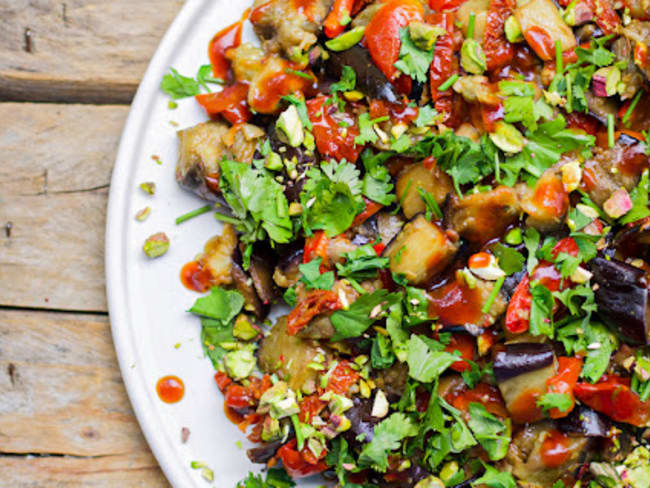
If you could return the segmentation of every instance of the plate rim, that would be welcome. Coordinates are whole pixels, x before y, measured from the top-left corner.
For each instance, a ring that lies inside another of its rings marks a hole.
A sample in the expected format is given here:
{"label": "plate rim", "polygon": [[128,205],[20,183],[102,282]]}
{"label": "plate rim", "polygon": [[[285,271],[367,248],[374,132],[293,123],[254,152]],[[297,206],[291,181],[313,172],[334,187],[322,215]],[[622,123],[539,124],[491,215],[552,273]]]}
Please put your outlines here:
{"label": "plate rim", "polygon": [[[131,367],[137,357],[135,343],[131,335],[131,323],[127,293],[126,257],[128,244],[124,238],[129,220],[127,213],[129,200],[127,193],[133,189],[129,183],[135,170],[133,159],[139,137],[146,128],[149,115],[149,108],[155,101],[159,81],[168,68],[168,58],[182,38],[194,18],[199,15],[207,0],[188,0],[181,8],[159,43],[134,96],[121,136],[110,182],[105,232],[105,264],[106,292],[111,332],[121,374],[129,400],[148,445],[171,486],[193,486],[195,482],[179,461],[171,444],[160,432],[159,426],[162,420],[152,407],[150,398],[143,393],[149,386],[141,369]],[[224,0],[212,0],[218,5]]]}

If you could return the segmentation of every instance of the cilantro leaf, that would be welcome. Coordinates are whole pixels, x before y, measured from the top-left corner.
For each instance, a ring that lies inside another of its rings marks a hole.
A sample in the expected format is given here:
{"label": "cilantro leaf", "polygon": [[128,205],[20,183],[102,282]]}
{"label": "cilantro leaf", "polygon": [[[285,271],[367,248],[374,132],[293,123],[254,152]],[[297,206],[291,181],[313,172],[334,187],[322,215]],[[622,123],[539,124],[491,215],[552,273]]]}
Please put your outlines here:
{"label": "cilantro leaf", "polygon": [[354,143],[357,145],[364,145],[367,143],[374,143],[379,139],[374,129],[374,124],[390,120],[388,116],[379,117],[371,120],[368,112],[363,112],[358,119],[358,123],[360,134],[355,137]]}
{"label": "cilantro leaf", "polygon": [[[237,230],[243,233],[242,241],[247,243],[262,240],[268,235],[270,240],[280,243],[288,243],[293,236],[293,224],[289,216],[288,202],[285,196],[283,187],[264,169],[257,169],[249,164],[227,160],[223,160],[220,164],[221,175],[219,181],[219,185],[223,195],[230,207],[235,218],[232,222]],[[226,216],[217,216],[223,220],[232,221]]]}
{"label": "cilantro leaf", "polygon": [[[581,285],[575,287],[567,288],[561,291],[553,292],[553,296],[559,300],[569,311],[570,315],[579,315],[582,313],[591,313],[596,312],[597,308],[593,289],[588,285]],[[576,301],[576,299],[582,299],[582,301]]]}
{"label": "cilantro leaf", "polygon": [[468,424],[475,437],[488,454],[490,460],[495,461],[505,458],[510,442],[510,428],[509,419],[507,419],[505,424],[486,410],[485,406],[480,403],[472,402],[469,405],[469,419]]}
{"label": "cilantro leaf", "polygon": [[585,334],[587,354],[581,376],[585,378],[592,383],[596,383],[606,371],[609,364],[611,355],[615,349],[615,343],[611,334],[604,325],[597,323],[589,323],[585,330]]}
{"label": "cilantro leaf", "polygon": [[297,296],[296,291],[294,286],[287,288],[283,295],[283,298],[288,305],[292,308],[296,306],[297,302]]}
{"label": "cilantro leaf", "polygon": [[395,360],[395,356],[392,349],[390,339],[382,334],[378,334],[373,341],[371,351],[371,363],[373,368],[378,369],[385,369],[391,366]]}
{"label": "cilantro leaf", "polygon": [[354,251],[342,254],[345,260],[343,264],[337,262],[336,265],[339,276],[351,278],[357,280],[361,280],[373,278],[377,275],[377,270],[387,268],[390,260],[385,257],[379,257],[376,252],[372,244],[366,244],[356,248]]}
{"label": "cilantro leaf", "polygon": [[263,478],[263,474],[257,474],[249,473],[248,477],[238,483],[236,488],[291,488],[296,486],[295,482],[290,477],[283,468],[269,468],[265,479]]}
{"label": "cilantro leaf", "polygon": [[545,412],[554,408],[556,408],[562,412],[566,412],[573,406],[573,402],[571,398],[568,394],[564,393],[547,393],[538,398],[537,402],[537,406],[542,408]]}
{"label": "cilantro leaf", "polygon": [[642,219],[650,215],[650,210],[648,207],[649,173],[647,169],[643,171],[639,184],[630,192],[630,197],[633,203],[633,208],[618,221],[622,224],[631,223]]}
{"label": "cilantro leaf", "polygon": [[533,336],[544,335],[552,337],[553,333],[553,319],[552,314],[554,302],[552,293],[544,285],[531,283],[530,292],[532,297],[530,313],[530,332]]}
{"label": "cilantro leaf", "polygon": [[616,58],[615,54],[603,47],[600,43],[592,42],[589,47],[576,47],[575,52],[578,58],[578,63],[585,63],[594,65],[599,67],[603,67],[611,64]]}
{"label": "cilantro leaf", "polygon": [[499,267],[509,276],[522,270],[525,259],[521,253],[510,247],[505,246],[501,243],[497,243],[490,248],[492,252],[498,259]]}
{"label": "cilantro leaf", "polygon": [[425,341],[426,337],[413,334],[409,340],[407,361],[409,368],[409,376],[423,383],[430,383],[438,377],[452,364],[458,360],[458,356],[442,351],[433,351]]}
{"label": "cilantro leaf", "polygon": [[389,294],[384,288],[371,293],[362,295],[354,302],[350,306],[347,310],[337,310],[329,317],[336,331],[332,341],[338,341],[348,338],[357,337],[364,333],[370,325],[384,316],[387,309],[392,305],[399,302],[402,297],[397,293]]}
{"label": "cilantro leaf", "polygon": [[232,290],[226,290],[220,287],[212,287],[210,295],[198,298],[188,312],[205,317],[212,318],[224,324],[229,323],[242,309],[244,302],[244,298],[238,291]]}
{"label": "cilantro leaf", "polygon": [[365,204],[361,196],[362,184],[359,178],[359,171],[351,164],[344,161],[339,162],[323,163],[320,169],[314,167],[309,169],[306,174],[307,178],[300,196],[303,209],[302,219],[303,227],[310,232],[317,229],[322,229],[330,237],[340,234],[349,228],[357,214],[364,210]]}
{"label": "cilantro leaf", "polygon": [[337,436],[332,442],[330,451],[327,454],[325,460],[328,466],[334,467],[336,473],[340,484],[343,486],[351,486],[346,481],[348,480],[346,475],[348,470],[344,467],[344,464],[354,464],[355,460],[348,451],[348,442],[341,436]]}
{"label": "cilantro leaf", "polygon": [[390,173],[384,163],[391,154],[386,152],[373,155],[371,149],[366,149],[362,154],[362,159],[365,169],[365,173],[362,182],[362,191],[363,195],[372,200],[383,205],[390,205],[396,199],[395,194],[391,193],[393,189]]}
{"label": "cilantro leaf", "polygon": [[438,112],[431,105],[427,104],[422,106],[418,108],[418,115],[414,122],[415,126],[420,128],[423,127],[430,126],[435,124],[438,118]]}
{"label": "cilantro leaf", "polygon": [[233,323],[225,323],[219,320],[205,318],[201,318],[201,343],[205,356],[209,357],[216,370],[221,365],[221,361],[228,351],[220,345],[224,343],[232,343],[235,339],[233,333]]}
{"label": "cilantro leaf", "polygon": [[298,267],[303,276],[299,280],[305,284],[308,290],[317,289],[329,290],[333,287],[335,279],[334,273],[331,270],[321,274],[320,269],[322,258],[318,257],[304,264],[299,264]]}
{"label": "cilantro leaf", "polygon": [[394,66],[403,73],[421,83],[426,83],[428,72],[433,59],[433,47],[429,50],[423,50],[417,47],[411,38],[408,27],[404,27],[400,29],[400,37],[401,43],[399,57],[398,61],[394,63]]}
{"label": "cilantro leaf", "polygon": [[491,488],[516,488],[516,483],[512,475],[506,471],[500,471],[493,467],[484,463],[485,472],[482,476],[471,483],[474,486],[486,485]]}
{"label": "cilantro leaf", "polygon": [[314,129],[309,118],[305,100],[294,95],[289,94],[282,97],[282,99],[286,101],[295,106],[298,112],[299,117],[303,126],[309,130]]}
{"label": "cilantro leaf", "polygon": [[197,95],[200,93],[199,83],[192,78],[181,75],[176,69],[170,67],[171,74],[164,75],[161,83],[160,88],[173,99],[180,99]]}
{"label": "cilantro leaf", "polygon": [[408,437],[415,436],[418,432],[418,428],[412,420],[403,413],[396,412],[381,422],[375,427],[373,438],[362,450],[359,457],[359,463],[364,466],[371,466],[381,472],[385,472],[388,467],[388,454],[393,451],[399,448],[402,440]]}
{"label": "cilantro leaf", "polygon": [[401,304],[399,303],[392,305],[389,309],[389,314],[386,320],[386,329],[390,336],[394,353],[400,362],[405,362],[407,358],[408,348],[409,334],[402,326],[402,318],[403,314]]}
{"label": "cilantro leaf", "polygon": [[202,86],[206,91],[210,92],[210,88],[208,87],[208,83],[215,84],[223,85],[225,83],[224,80],[218,78],[214,78],[212,74],[212,65],[210,64],[200,66],[196,77],[198,84]]}
{"label": "cilantro leaf", "polygon": [[571,222],[572,228],[578,231],[582,229],[592,222],[594,219],[585,215],[581,211],[576,208],[570,208],[568,215],[568,221]]}
{"label": "cilantro leaf", "polygon": [[530,275],[539,262],[536,256],[537,250],[539,246],[540,241],[540,237],[539,233],[536,229],[532,227],[528,227],[524,234],[524,244],[528,252],[527,265],[527,270]]}

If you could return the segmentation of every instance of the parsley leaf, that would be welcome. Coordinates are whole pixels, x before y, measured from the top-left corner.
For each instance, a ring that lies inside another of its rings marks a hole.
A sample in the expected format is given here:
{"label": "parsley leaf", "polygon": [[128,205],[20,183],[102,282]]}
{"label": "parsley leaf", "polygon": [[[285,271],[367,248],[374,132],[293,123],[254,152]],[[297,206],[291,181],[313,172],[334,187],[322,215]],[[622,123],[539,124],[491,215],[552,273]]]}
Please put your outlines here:
{"label": "parsley leaf", "polygon": [[362,335],[370,325],[384,316],[388,307],[400,301],[401,295],[397,293],[390,294],[383,288],[372,293],[362,295],[354,302],[350,306],[347,310],[337,310],[329,317],[336,331],[332,341],[337,341]]}
{"label": "parsley leaf", "polygon": [[401,43],[399,57],[398,61],[394,63],[394,66],[403,73],[421,83],[426,83],[428,72],[433,59],[433,47],[429,50],[423,50],[417,47],[411,38],[408,27],[404,27],[400,29],[400,37]]}
{"label": "parsley leaf", "polygon": [[330,163],[323,163],[320,169],[313,167],[306,172],[307,180],[300,195],[303,211],[302,217],[303,227],[310,232],[317,229],[322,229],[330,237],[340,234],[349,228],[357,214],[364,210],[365,204],[361,196],[362,186],[358,171],[355,166],[345,161],[338,163],[334,161]]}
{"label": "parsley leaf", "polygon": [[499,267],[509,276],[522,270],[525,259],[521,253],[510,247],[505,246],[501,243],[497,243],[490,248],[490,250],[498,259]]}
{"label": "parsley leaf", "polygon": [[308,290],[317,289],[329,290],[333,287],[335,279],[334,272],[330,271],[321,274],[320,269],[322,258],[318,257],[304,264],[299,264],[298,267],[303,276],[299,280],[305,284]]}
{"label": "parsley leaf", "polygon": [[293,236],[293,224],[289,216],[288,202],[285,196],[283,187],[264,169],[257,169],[249,164],[226,160],[220,163],[221,176],[219,182],[219,186],[226,201],[230,206],[234,219],[218,214],[219,218],[233,223],[238,231],[243,233],[242,241],[247,243],[265,239],[266,235],[273,241],[280,243],[288,243]]}
{"label": "parsley leaf", "polygon": [[160,88],[173,99],[180,99],[197,95],[200,93],[199,83],[192,78],[181,75],[176,69],[170,67],[171,74],[164,75],[161,83]]}
{"label": "parsley leaf", "polygon": [[537,406],[543,408],[544,412],[555,408],[562,412],[566,412],[573,406],[573,402],[571,398],[568,394],[564,393],[547,393],[538,398],[537,402]]}
{"label": "parsley leaf", "polygon": [[232,290],[226,290],[220,287],[212,287],[210,295],[198,298],[188,312],[205,317],[214,319],[224,324],[229,323],[242,309],[244,302],[244,298],[238,291]]}
{"label": "parsley leaf", "polygon": [[452,364],[458,360],[458,356],[442,351],[435,351],[430,349],[429,345],[425,341],[426,337],[413,334],[409,340],[407,361],[409,368],[409,376],[423,383],[430,383],[438,377]]}
{"label": "parsley leaf", "polygon": [[489,413],[481,403],[471,402],[469,405],[469,419],[468,424],[475,437],[488,454],[490,460],[495,461],[505,458],[510,442],[510,428],[509,419],[507,419],[505,424],[496,417]]}
{"label": "parsley leaf", "polygon": [[388,454],[393,451],[399,448],[401,441],[407,437],[415,436],[418,432],[418,428],[412,420],[403,413],[396,412],[381,422],[375,427],[373,438],[362,450],[359,457],[359,464],[366,466],[372,466],[377,470],[384,473],[388,467]]}

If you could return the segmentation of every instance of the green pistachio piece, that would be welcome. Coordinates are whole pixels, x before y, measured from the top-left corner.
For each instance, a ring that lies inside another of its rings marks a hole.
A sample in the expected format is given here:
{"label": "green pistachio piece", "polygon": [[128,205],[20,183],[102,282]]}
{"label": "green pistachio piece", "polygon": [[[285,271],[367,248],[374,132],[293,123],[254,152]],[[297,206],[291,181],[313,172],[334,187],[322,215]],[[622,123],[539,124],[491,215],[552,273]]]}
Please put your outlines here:
{"label": "green pistachio piece", "polygon": [[244,314],[240,314],[237,318],[234,324],[233,331],[233,335],[238,338],[247,341],[253,339],[258,336],[258,331],[251,323],[248,316]]}
{"label": "green pistachio piece", "polygon": [[254,353],[256,346],[251,344],[230,352],[224,356],[224,365],[228,376],[234,380],[241,380],[247,378],[254,370],[256,364],[256,360]]}
{"label": "green pistachio piece", "polygon": [[280,114],[276,123],[276,128],[282,132],[292,147],[298,147],[304,141],[304,131],[302,122],[301,122],[299,114],[295,105],[291,104],[285,111]]}
{"label": "green pistachio piece", "polygon": [[282,158],[276,153],[271,151],[266,157],[265,162],[265,167],[270,170],[275,171],[281,171],[283,168]]}
{"label": "green pistachio piece", "polygon": [[505,152],[511,154],[520,152],[523,148],[525,144],[525,141],[522,135],[514,125],[499,120],[496,124],[495,131],[489,134],[490,138],[494,144]]}
{"label": "green pistachio piece", "polygon": [[147,206],[137,212],[135,216],[136,220],[140,221],[141,222],[147,219],[151,212],[151,207]]}
{"label": "green pistachio piece", "polygon": [[420,49],[427,51],[431,50],[433,48],[436,41],[439,36],[446,34],[446,30],[440,27],[417,21],[413,21],[408,26],[410,36],[414,44]]}
{"label": "green pistachio piece", "polygon": [[351,48],[361,40],[365,31],[365,26],[359,26],[345,32],[337,37],[325,42],[325,46],[332,51],[342,51]]}
{"label": "green pistachio piece", "polygon": [[445,484],[438,478],[434,476],[429,476],[416,484],[414,488],[444,488]]}
{"label": "green pistachio piece", "polygon": [[151,236],[147,238],[143,246],[143,250],[146,255],[151,258],[155,258],[159,257],[163,255],[168,251],[170,242],[166,234],[162,232],[151,235]]}
{"label": "green pistachio piece", "polygon": [[142,190],[147,194],[150,195],[154,195],[156,190],[156,186],[154,182],[144,182],[139,185]]}
{"label": "green pistachio piece", "polygon": [[482,74],[486,69],[486,58],[480,43],[473,39],[465,39],[461,48],[461,65],[468,73],[477,74]]}
{"label": "green pistachio piece", "polygon": [[512,43],[522,42],[524,39],[522,32],[521,27],[517,19],[514,15],[512,15],[506,19],[504,27],[507,40]]}

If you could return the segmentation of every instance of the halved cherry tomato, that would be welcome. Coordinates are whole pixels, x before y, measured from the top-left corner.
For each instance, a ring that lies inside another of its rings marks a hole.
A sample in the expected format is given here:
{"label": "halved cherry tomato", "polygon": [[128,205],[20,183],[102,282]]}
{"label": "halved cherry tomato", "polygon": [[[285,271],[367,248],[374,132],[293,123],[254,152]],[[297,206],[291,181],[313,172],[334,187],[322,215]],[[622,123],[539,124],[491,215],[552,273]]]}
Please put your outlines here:
{"label": "halved cherry tomato", "polygon": [[344,360],[345,361],[340,361],[330,375],[326,389],[337,394],[344,394],[348,392],[349,388],[359,380],[360,374],[352,368],[348,361]]}
{"label": "halved cherry tomato", "polygon": [[329,13],[324,22],[323,27],[324,32],[328,38],[333,38],[338,36],[344,31],[345,27],[342,22],[345,16],[350,16],[355,2],[355,0],[335,0],[333,5]]}
{"label": "halved cherry tomato", "polygon": [[351,228],[361,224],[373,215],[377,213],[384,206],[365,197],[364,198],[365,204],[366,206],[364,210],[356,216],[352,223]]}
{"label": "halved cherry tomato", "polygon": [[646,426],[650,419],[650,401],[642,402],[638,394],[630,389],[630,379],[614,375],[604,375],[597,384],[583,383],[577,383],[574,389],[574,393],[577,399],[595,410],[604,414],[616,421],[627,423],[640,427]]}
{"label": "halved cherry tomato", "polygon": [[308,293],[307,297],[297,303],[296,307],[292,309],[287,318],[287,331],[289,335],[294,335],[308,324],[312,318],[319,314],[340,309],[341,305],[336,294],[330,290],[319,290],[312,290]]}
{"label": "halved cherry tomato", "polygon": [[338,111],[336,105],[331,102],[331,97],[321,96],[306,101],[309,119],[313,126],[313,134],[318,151],[322,155],[333,157],[338,160],[345,159],[354,164],[364,146],[354,144],[354,139],[360,133],[354,116],[346,111],[337,115],[346,123],[346,127],[340,126],[337,119],[332,116]]}
{"label": "halved cherry tomato", "polygon": [[550,468],[557,468],[565,464],[570,458],[572,453],[570,447],[570,441],[566,433],[553,428],[544,439],[540,450],[540,454],[543,464]]}
{"label": "halved cherry tomato", "polygon": [[247,122],[252,116],[248,106],[247,99],[249,87],[248,83],[236,82],[235,84],[225,87],[222,91],[204,94],[196,95],[195,98],[199,104],[203,106],[209,116],[213,117],[220,115],[232,124],[238,124]]}
{"label": "halved cherry tomato", "polygon": [[567,411],[562,411],[557,408],[550,409],[548,413],[551,418],[555,419],[567,416],[573,410],[575,403],[573,390],[579,378],[582,368],[582,358],[578,357],[558,357],[558,369],[555,375],[547,380],[547,388],[549,393],[564,394],[568,395],[571,400],[571,406]]}
{"label": "halved cherry tomato", "polygon": [[463,360],[457,361],[450,366],[454,371],[461,372],[466,371],[471,369],[470,364],[464,360],[467,359],[473,361],[475,357],[475,341],[473,337],[468,334],[458,333],[453,333],[450,342],[445,346],[445,351],[451,353],[455,351],[459,351]]}
{"label": "halved cherry tomato", "polygon": [[492,70],[497,69],[509,63],[514,58],[514,48],[512,44],[508,42],[505,36],[505,21],[511,14],[516,5],[516,0],[490,0],[483,40],[483,44],[488,70]]}
{"label": "halved cherry tomato", "polygon": [[227,386],[225,394],[225,406],[233,409],[239,412],[244,409],[254,406],[256,402],[253,391],[248,388],[236,383],[232,383]]}
{"label": "halved cherry tomato", "polygon": [[393,64],[398,60],[401,45],[400,34],[400,29],[407,26],[410,22],[423,20],[423,9],[421,3],[417,0],[388,0],[375,14],[367,25],[365,32],[365,37],[370,54],[375,63],[389,80],[394,81],[400,73]]}
{"label": "halved cherry tomato", "polygon": [[297,442],[295,438],[282,446],[277,452],[276,455],[282,462],[289,476],[295,479],[308,476],[319,473],[327,469],[327,465],[324,461],[320,461],[315,464],[312,464],[306,461],[301,454],[296,449]]}

